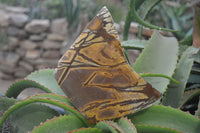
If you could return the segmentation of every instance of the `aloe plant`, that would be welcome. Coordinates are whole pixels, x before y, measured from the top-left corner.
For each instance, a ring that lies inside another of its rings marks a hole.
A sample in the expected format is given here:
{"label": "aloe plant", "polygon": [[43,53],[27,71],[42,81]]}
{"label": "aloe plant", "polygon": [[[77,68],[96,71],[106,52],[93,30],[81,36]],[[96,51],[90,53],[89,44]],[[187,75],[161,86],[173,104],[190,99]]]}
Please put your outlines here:
{"label": "aloe plant", "polygon": [[[186,50],[180,53],[179,49],[181,46],[175,37],[165,37],[161,35],[156,30],[148,41],[142,40],[143,41],[131,40],[122,42],[122,47],[126,48],[139,49],[144,50],[133,65],[133,69],[142,76],[150,83],[162,93],[165,95],[156,103],[147,109],[117,119],[101,121],[93,125],[89,124],[85,118],[77,110],[70,101],[66,95],[58,85],[53,73],[55,69],[46,69],[33,72],[24,79],[15,82],[9,87],[4,97],[0,97],[0,132],[11,132],[24,133],[28,132],[37,133],[52,133],[56,132],[60,133],[64,132],[83,133],[116,133],[120,132],[125,133],[156,133],[154,132],[178,133],[182,132],[187,133],[198,133],[200,130],[200,112],[200,108],[195,109],[195,116],[189,113],[181,111],[187,108],[187,105],[192,105],[191,100],[199,98],[200,92],[199,80],[195,79],[194,76],[199,76],[200,69],[199,68],[200,62],[199,49],[192,46],[187,46]],[[18,95],[24,90],[31,87],[37,88],[44,91],[44,93],[31,96],[21,100],[17,99]],[[194,61],[198,66],[193,66]],[[178,80],[179,84],[173,82]]]}
{"label": "aloe plant", "polygon": [[64,1],[63,4],[66,8],[65,7],[66,11],[65,12],[66,18],[69,24],[69,27],[67,28],[72,28],[72,29],[76,27],[79,21],[80,7],[80,0],[72,1],[74,0],[62,0]]}
{"label": "aloe plant", "polygon": [[[103,121],[93,125],[88,124],[86,120],[75,108],[57,84],[53,74],[54,69],[46,69],[34,72],[27,76],[24,80],[20,80],[14,83],[6,92],[5,97],[1,97],[0,109],[2,113],[0,123],[2,131],[10,130],[8,131],[25,132],[30,131],[34,133],[43,132],[69,132],[67,131],[76,132],[151,132],[194,132],[194,133],[200,130],[200,125],[199,127],[200,120],[188,113],[185,113],[178,109],[175,109],[161,105],[153,105],[148,109],[112,121]],[[170,74],[167,76],[173,76],[174,70],[179,69],[180,65],[177,64],[178,49],[175,49],[171,54],[172,58],[166,61],[166,55],[162,52],[162,48],[167,54],[170,50],[171,45],[178,45],[174,38],[163,37],[156,31],[147,43],[147,47],[144,48],[143,52],[135,63],[134,68],[139,74],[142,70],[145,72],[159,73],[163,71],[163,74]],[[32,96],[22,100],[12,99],[11,97],[16,97],[25,89],[31,87],[36,87],[47,93]],[[154,87],[159,88],[159,92],[166,92],[167,85],[171,84],[168,79],[155,77],[146,78]],[[158,66],[154,61],[157,54],[156,51],[160,51],[159,62],[164,66]],[[165,45],[161,46],[160,42],[167,40],[172,41],[170,45]],[[25,121],[31,121],[26,123],[22,128],[19,124]],[[153,64],[148,64],[149,67],[145,67],[148,59]],[[185,54],[183,52],[184,60],[190,61]],[[186,50],[186,53],[194,54],[191,50]],[[170,67],[164,64],[165,62],[172,65]],[[181,82],[180,86],[185,85],[185,81]],[[181,57],[178,63],[181,63],[183,59]],[[163,98],[163,100],[168,98],[166,94]],[[171,101],[175,98],[179,100],[177,97],[172,97]],[[40,103],[48,103],[48,107],[46,104],[37,104]],[[156,68],[150,71],[149,68]],[[143,65],[143,68],[138,67]],[[59,109],[54,107],[55,106],[59,107]],[[63,113],[65,115],[58,115]],[[190,49],[196,49],[191,47]]]}

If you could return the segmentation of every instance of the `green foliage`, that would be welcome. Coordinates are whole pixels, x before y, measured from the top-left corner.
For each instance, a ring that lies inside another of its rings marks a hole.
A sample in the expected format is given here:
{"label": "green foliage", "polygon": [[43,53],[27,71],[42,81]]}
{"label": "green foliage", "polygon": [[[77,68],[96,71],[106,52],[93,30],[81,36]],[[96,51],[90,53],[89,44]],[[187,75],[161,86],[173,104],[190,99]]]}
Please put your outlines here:
{"label": "green foliage", "polygon": [[10,86],[6,92],[5,96],[10,97],[12,97],[17,98],[17,97],[24,89],[32,87],[38,88],[48,93],[51,93],[52,91],[40,84],[34,81],[30,80],[21,80],[17,81]]}
{"label": "green foliage", "polygon": [[123,117],[118,120],[116,121],[118,122],[108,121],[103,121],[96,124],[96,127],[100,129],[105,133],[108,133],[106,132],[111,133],[109,132],[114,133],[119,133],[117,132],[124,133],[122,132],[127,133],[137,133],[136,129],[132,123],[131,122],[131,121],[126,118]]}
{"label": "green foliage", "polygon": [[179,85],[171,82],[168,86],[167,92],[166,92],[164,97],[163,98],[162,104],[165,105],[169,105],[173,107],[178,108],[180,106],[180,102],[184,92],[185,86],[187,82],[190,72],[191,69],[193,64],[194,58],[192,58],[193,55],[198,52],[198,49],[193,47],[190,47],[186,49],[186,50],[182,55],[177,66],[174,74],[173,77],[180,82],[182,83]]}
{"label": "green foliage", "polygon": [[[12,132],[16,132],[25,133],[32,129],[33,127],[39,125],[42,121],[43,123],[46,119],[50,119],[54,117],[59,115],[58,112],[53,109],[49,108],[48,106],[44,106],[39,104],[29,104],[31,105],[24,106],[21,108],[14,111],[7,119],[7,123],[6,124],[5,122],[3,127],[7,127],[9,129],[3,128],[2,127],[2,132],[6,132],[6,130],[8,130],[7,132],[11,131]],[[5,98],[0,98],[0,111],[1,113],[5,113],[5,111],[8,110],[14,106],[11,106],[15,104],[19,101],[13,99]],[[1,117],[7,116],[5,114]],[[8,124],[9,122],[9,125],[5,125]]]}
{"label": "green foliage", "polygon": [[[191,89],[187,90],[186,91],[183,95],[182,99],[181,100],[180,106],[182,109],[186,109],[188,105],[188,104],[192,104],[190,102],[199,97],[200,93],[200,89],[199,89],[195,87],[195,89]],[[200,87],[200,86],[196,86],[199,87]],[[198,108],[199,110],[199,107]]]}
{"label": "green foliage", "polygon": [[[199,117],[200,107],[199,99],[200,93],[200,61],[198,49],[190,46],[191,40],[191,36],[187,42],[187,40],[179,43],[174,37],[165,37],[160,35],[158,31],[155,31],[149,40],[131,40],[122,42],[122,47],[126,49],[133,49],[142,50],[142,53],[133,65],[134,70],[138,73],[145,73],[141,75],[157,89],[165,95],[156,103],[161,103],[162,105],[153,105],[147,109],[128,115],[127,118],[124,117],[113,120],[107,120],[101,121],[93,125],[88,124],[87,120],[83,117],[79,111],[75,108],[59,86],[56,81],[53,74],[54,69],[47,69],[34,72],[29,75],[23,80],[18,81],[14,83],[9,88],[4,97],[0,97],[0,132],[12,132],[21,133],[30,131],[34,133],[49,133],[60,132],[87,133],[117,133],[121,132],[132,133],[153,133],[157,132],[168,133],[175,133],[179,132],[190,133],[198,133],[200,130],[200,121]],[[36,95],[20,100],[10,98],[12,97],[16,98],[23,90],[30,87],[34,87],[45,91],[45,93]],[[132,0],[129,2],[135,2],[135,7],[130,6],[130,11],[127,16],[128,17],[136,16],[136,20],[142,25],[144,25],[143,20],[138,19],[137,14],[132,12],[143,5],[144,0]],[[151,9],[157,2],[153,2],[147,1],[150,2],[148,7],[144,14],[148,14]],[[129,23],[133,20],[127,17],[125,27],[125,34],[129,29]],[[193,113],[196,117],[191,114],[183,112],[182,110],[189,110],[194,109]],[[68,12],[74,14],[74,9],[70,8]],[[59,112],[59,109],[64,109],[63,113]],[[152,77],[144,77],[148,75]],[[179,80],[179,84],[175,82]],[[170,105],[171,107],[165,105]]]}
{"label": "green foliage", "polygon": [[[4,123],[4,124],[11,120],[11,118],[16,119],[15,114],[21,111],[29,108],[35,112],[35,110],[49,112],[45,110],[47,106],[43,104],[42,105],[34,104],[35,103],[46,103],[54,105],[64,109],[66,113],[66,116],[52,117],[54,116],[58,116],[58,114],[51,116],[48,121],[46,116],[41,114],[39,120],[35,113],[30,113],[28,109],[26,114],[29,114],[27,117],[22,117],[26,112],[22,112],[17,116],[25,119],[18,119],[16,124],[16,120],[12,120],[10,131],[17,129],[22,125],[18,125],[23,122],[30,117],[34,117],[39,121],[31,122],[31,125],[27,125],[27,128],[20,128],[25,131],[40,132],[55,132],[55,130],[58,132],[65,132],[69,131],[76,132],[173,132],[187,132],[194,133],[198,131],[200,126],[199,127],[200,120],[189,114],[185,113],[180,110],[169,107],[155,105],[147,109],[134,114],[128,116],[129,119],[123,118],[113,121],[103,121],[96,124],[95,127],[88,124],[81,114],[77,112],[67,97],[57,94],[61,91],[54,91],[55,95],[51,92],[46,94],[42,94],[29,97],[21,101],[13,100],[15,99],[5,98],[7,102],[2,102],[3,110],[4,114],[1,118],[0,125]],[[136,67],[138,61],[142,64],[139,65],[144,66],[145,62],[141,60],[146,60],[147,56],[149,57],[148,61],[152,63],[155,57],[153,54],[159,54],[160,56],[165,53],[162,45],[164,45],[164,48],[167,52],[167,46],[161,42],[166,40],[176,47],[176,41],[172,38],[163,37],[156,32],[155,33],[147,44],[141,55],[136,63]],[[31,74],[22,82],[18,82],[18,86],[15,82],[12,86],[17,89],[12,89],[14,94],[15,92],[18,95],[21,91],[18,87],[20,88],[20,83],[23,88],[30,87],[30,84],[24,84],[24,82],[30,81],[34,82],[38,85],[34,87],[41,85],[46,87],[46,88],[50,87],[48,90],[52,91],[52,87],[53,85],[56,89],[60,89],[54,81],[53,74],[53,69],[48,69],[35,72]],[[185,51],[181,57],[184,57],[185,62],[189,56],[195,52],[187,52],[188,50]],[[177,50],[173,50],[175,51],[170,54],[173,58],[177,58]],[[167,83],[163,84],[159,84],[159,88],[165,88]],[[168,74],[170,71],[174,71],[174,67],[176,65],[172,65],[169,69]],[[156,78],[158,80],[154,79],[155,83],[162,79]],[[50,112],[55,108],[47,108]],[[139,70],[142,68],[137,67],[135,68]],[[151,50],[152,54],[147,54]],[[156,53],[156,51],[161,51],[160,53]],[[30,121],[25,123],[30,124]],[[184,59],[181,58],[179,62]],[[44,122],[43,123],[39,125],[40,122]],[[169,47],[173,47],[170,44]],[[173,61],[176,64],[176,60]],[[152,66],[149,63],[148,66]],[[19,130],[18,132],[24,132]]]}
{"label": "green foliage", "polygon": [[55,132],[60,133],[64,133],[77,129],[81,128],[85,126],[80,119],[79,120],[76,116],[70,115],[63,115],[65,116],[55,117],[54,118],[43,123],[33,129],[32,133],[57,133]]}
{"label": "green foliage", "polygon": [[68,24],[69,28],[73,28],[72,29],[77,26],[79,18],[80,10],[80,0],[75,0],[77,1],[73,0],[64,0],[64,3],[63,3],[65,7],[64,10],[65,8],[65,15],[69,25]]}
{"label": "green foliage", "polygon": [[[175,32],[177,31],[165,28],[162,28],[158,26],[147,23],[140,17],[138,15],[136,12],[136,10],[134,6],[133,7],[131,13],[133,14],[130,16],[134,16],[134,20],[139,23],[142,24],[142,25],[147,27],[151,29],[163,30],[166,31]],[[135,5],[135,0],[132,0],[132,4]],[[151,9],[150,7],[149,11]]]}
{"label": "green foliage", "polygon": [[54,93],[58,94],[66,96],[65,95],[64,93],[58,84],[57,83],[56,79],[54,77],[54,70],[50,69],[45,69],[47,70],[42,70],[36,71],[27,76],[25,79],[32,80],[39,83],[44,86],[48,88]]}
{"label": "green foliage", "polygon": [[[178,57],[177,58],[178,52],[178,43],[175,38],[164,37],[157,32],[154,32],[154,33],[143,51],[137,59],[135,63],[133,65],[133,69],[138,73],[149,73],[162,74],[166,75],[170,77],[172,76],[176,67],[176,65]],[[168,84],[169,84],[169,80],[164,78],[156,77],[144,77],[144,79],[148,81],[150,83],[157,89],[162,93],[164,93]],[[172,48],[173,46],[173,50]]]}
{"label": "green foliage", "polygon": [[160,7],[159,6],[160,14],[161,16],[165,16],[165,19],[162,19],[165,21],[165,25],[168,27],[180,31],[173,34],[179,39],[183,39],[183,38],[192,34],[192,26],[193,22],[192,17],[193,19],[193,14],[191,13],[186,13],[188,12],[192,9],[188,7],[187,6],[186,4],[182,4],[178,6],[172,7],[165,5],[167,4],[162,3]]}
{"label": "green foliage", "polygon": [[200,102],[199,100],[198,107],[198,108],[196,112],[195,111],[195,115],[199,118],[200,118]]}
{"label": "green foliage", "polygon": [[4,112],[11,106],[16,102],[18,101],[16,99],[12,99],[8,98],[0,97],[0,102],[1,100],[0,104],[0,108],[1,106],[0,111],[1,113],[0,114],[1,118],[3,116],[3,112]]}
{"label": "green foliage", "polygon": [[149,126],[143,125],[136,125],[137,129],[138,132],[141,133],[181,133],[177,131],[176,130],[164,127],[156,126],[151,126],[147,125]]}
{"label": "green foliage", "polygon": [[146,47],[147,41],[145,40],[127,40],[129,41],[125,41],[121,42],[121,44],[122,48],[129,49],[136,49],[140,50],[144,49],[145,45]]}
{"label": "green foliage", "polygon": [[82,128],[72,131],[72,133],[103,133],[103,131],[97,128]]}
{"label": "green foliage", "polygon": [[43,94],[39,94],[26,98],[29,99],[34,98],[34,99],[38,98],[42,98],[46,99],[49,98],[49,99],[58,101],[62,103],[64,103],[68,105],[73,107],[73,105],[66,96],[59,95],[51,93],[41,93]]}
{"label": "green foliage", "polygon": [[125,118],[121,117],[123,118],[121,118],[118,120],[118,124],[122,129],[125,133],[133,132],[131,133],[137,133],[137,131],[134,125],[133,126],[133,122],[132,124],[131,121],[129,119]]}
{"label": "green foliage", "polygon": [[134,125],[151,125],[156,126],[165,127],[176,130],[177,131],[187,133],[197,133],[200,129],[200,120],[197,118],[189,114],[177,109],[173,109],[173,108],[160,105],[153,105],[153,106],[147,109],[131,115],[127,117],[130,119],[131,119]]}
{"label": "green foliage", "polygon": [[[155,0],[152,2],[151,0],[147,0],[143,2],[141,6],[138,10],[138,14],[140,14],[140,16],[144,21],[150,13],[153,8],[162,1],[160,0]],[[143,27],[144,26],[140,25],[138,27],[138,36],[141,40],[142,37],[142,33]]]}
{"label": "green foliage", "polygon": [[131,22],[134,20],[136,22],[137,22],[143,26],[147,27],[151,29],[163,30],[164,31],[176,32],[175,30],[171,30],[171,29],[164,28],[154,25],[148,23],[143,20],[144,19],[145,19],[147,15],[148,15],[150,11],[154,6],[160,2],[159,0],[157,1],[153,1],[153,2],[151,1],[147,4],[148,6],[142,14],[142,17],[139,16],[137,12],[137,10],[141,5],[142,4],[146,1],[144,0],[139,0],[141,1],[135,0],[130,0],[129,8],[129,12],[127,14],[125,23],[124,27],[123,36],[123,40],[127,40],[128,38],[128,33],[130,26]]}
{"label": "green foliage", "polygon": [[66,96],[62,90],[57,83],[53,75],[54,70],[50,69],[45,69],[47,70],[42,70],[36,71],[27,76],[24,80],[20,80],[12,84],[8,89],[5,95],[8,97],[12,97],[16,98],[24,89],[33,87],[38,88],[48,93],[55,93],[57,94]]}

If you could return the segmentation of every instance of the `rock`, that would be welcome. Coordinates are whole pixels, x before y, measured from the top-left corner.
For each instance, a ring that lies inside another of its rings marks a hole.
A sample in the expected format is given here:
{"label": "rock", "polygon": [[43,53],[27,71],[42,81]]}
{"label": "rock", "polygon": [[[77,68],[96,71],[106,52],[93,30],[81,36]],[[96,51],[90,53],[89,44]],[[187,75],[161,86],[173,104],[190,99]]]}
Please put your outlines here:
{"label": "rock", "polygon": [[47,69],[49,68],[49,66],[44,64],[40,64],[42,65],[37,65],[36,68],[36,70]]}
{"label": "rock", "polygon": [[10,49],[9,45],[3,44],[3,45],[1,43],[0,45],[2,45],[1,47],[1,50],[6,52],[11,51],[11,47]]}
{"label": "rock", "polygon": [[41,63],[43,64],[36,65],[36,70],[44,69],[51,68],[53,69],[57,67],[57,62],[53,63],[49,63],[51,64],[45,63]]}
{"label": "rock", "polygon": [[63,40],[62,47],[66,47],[70,44],[67,43],[69,42],[65,40],[64,42]]}
{"label": "rock", "polygon": [[11,66],[6,64],[7,65],[2,65],[1,63],[0,67],[0,71],[5,72],[3,73],[11,75],[15,72],[14,71],[15,66]]}
{"label": "rock", "polygon": [[17,78],[22,78],[26,77],[29,73],[30,72],[27,72],[24,68],[20,67],[19,68],[15,68],[14,76]]}
{"label": "rock", "polygon": [[62,48],[60,50],[60,54],[62,55],[69,49],[70,45],[69,46],[68,41],[64,41],[62,44]]}
{"label": "rock", "polygon": [[46,33],[42,33],[38,35],[34,34],[35,35],[30,35],[29,39],[32,41],[41,41],[45,39],[46,37]]}
{"label": "rock", "polygon": [[0,17],[1,15],[0,20],[0,26],[6,27],[9,26],[10,22],[9,24],[10,20],[9,22],[10,16],[8,14],[3,11],[0,11]]}
{"label": "rock", "polygon": [[24,58],[25,55],[27,50],[23,49],[18,49],[20,48],[16,49],[16,51],[15,52],[23,58]]}
{"label": "rock", "polygon": [[10,80],[14,78],[13,75],[7,74],[0,71],[0,79],[6,80]]}
{"label": "rock", "polygon": [[65,18],[59,18],[61,19],[56,19],[52,21],[51,27],[51,31],[54,33],[64,35],[62,36],[66,36],[68,23],[67,22]]}
{"label": "rock", "polygon": [[61,44],[61,43],[53,41],[47,40],[45,40],[42,45],[43,48],[46,49],[60,49],[62,45]]}
{"label": "rock", "polygon": [[58,60],[60,59],[48,59],[41,58],[37,59],[34,60],[32,59],[27,60],[26,58],[26,62],[29,62],[30,64],[38,66],[39,65],[53,66],[57,66]]}
{"label": "rock", "polygon": [[40,57],[40,51],[38,50],[30,50],[26,52],[25,58],[30,59],[36,59]]}
{"label": "rock", "polygon": [[36,66],[36,70],[47,69],[55,69],[57,66],[57,64],[41,64]]}
{"label": "rock", "polygon": [[13,49],[15,49],[18,45],[19,47],[19,42],[18,38],[14,37],[9,37],[8,41],[9,45],[10,48]]}
{"label": "rock", "polygon": [[28,21],[28,16],[24,14],[12,14],[10,17],[10,24],[14,26],[22,28]]}
{"label": "rock", "polygon": [[27,33],[23,30],[15,27],[8,27],[6,30],[7,35],[10,36],[18,37],[19,39],[23,39],[27,37]]}
{"label": "rock", "polygon": [[51,34],[48,34],[47,39],[54,41],[64,41],[66,39],[65,36],[58,34],[53,34],[55,33]]}
{"label": "rock", "polygon": [[50,25],[50,24],[49,20],[35,20],[37,19],[33,20],[25,26],[25,30],[30,33],[36,34],[41,33],[47,31]]}
{"label": "rock", "polygon": [[9,52],[0,52],[0,61],[1,67],[3,65],[7,65],[12,67],[16,66],[16,65],[18,62],[20,58],[20,56],[18,54]]}
{"label": "rock", "polygon": [[23,42],[22,40],[20,44],[21,48],[22,48],[26,50],[32,50],[40,46],[39,45],[39,44],[36,43],[28,40],[24,40]]}
{"label": "rock", "polygon": [[31,72],[35,69],[34,68],[32,65],[25,61],[20,61],[19,64],[19,66],[25,69],[29,72]]}
{"label": "rock", "polygon": [[4,73],[0,71],[0,79],[2,79],[2,76],[3,78]]}
{"label": "rock", "polygon": [[27,8],[21,7],[7,6],[6,5],[5,10],[8,12],[13,13],[24,14],[29,12],[29,9]]}
{"label": "rock", "polygon": [[46,50],[48,51],[44,51],[42,54],[42,57],[45,58],[51,59],[55,59],[60,57],[60,54],[58,50]]}

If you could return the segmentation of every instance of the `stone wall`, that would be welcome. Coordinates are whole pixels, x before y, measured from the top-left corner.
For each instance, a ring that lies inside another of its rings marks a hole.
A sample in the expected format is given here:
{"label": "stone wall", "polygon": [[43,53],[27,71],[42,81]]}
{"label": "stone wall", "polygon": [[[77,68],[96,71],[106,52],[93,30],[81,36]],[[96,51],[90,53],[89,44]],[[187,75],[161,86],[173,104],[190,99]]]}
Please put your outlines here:
{"label": "stone wall", "polygon": [[[21,7],[9,7],[0,5],[0,34],[6,34],[8,39],[8,44],[4,45],[4,48],[0,47],[0,79],[10,79],[23,78],[33,71],[44,68],[55,68],[59,59],[66,50],[68,41],[67,38],[68,37],[67,32],[67,23],[65,18],[61,18],[52,20],[53,21],[47,20],[29,20],[28,13],[29,9]],[[129,34],[129,39],[133,39],[136,38],[135,33],[137,33],[137,29],[138,25],[137,23],[131,23]],[[88,23],[88,19],[87,15],[82,15],[81,17],[79,31]],[[138,51],[133,51],[129,50],[128,53],[131,58],[129,58],[133,63],[138,54]],[[121,39],[124,24],[123,22],[115,25]],[[142,34],[149,37],[153,31],[148,29],[149,28],[144,28]],[[71,34],[72,38],[69,38],[69,40],[74,38]]]}
{"label": "stone wall", "polygon": [[8,39],[8,44],[1,47],[0,54],[0,79],[4,79],[23,78],[33,71],[38,69],[45,68],[53,68],[57,66],[57,62],[63,53],[61,51],[65,46],[67,42],[66,38],[67,34],[67,23],[65,18],[61,18],[50,21],[48,20],[29,20],[28,14],[28,9],[20,7],[0,7],[0,34],[6,34]]}

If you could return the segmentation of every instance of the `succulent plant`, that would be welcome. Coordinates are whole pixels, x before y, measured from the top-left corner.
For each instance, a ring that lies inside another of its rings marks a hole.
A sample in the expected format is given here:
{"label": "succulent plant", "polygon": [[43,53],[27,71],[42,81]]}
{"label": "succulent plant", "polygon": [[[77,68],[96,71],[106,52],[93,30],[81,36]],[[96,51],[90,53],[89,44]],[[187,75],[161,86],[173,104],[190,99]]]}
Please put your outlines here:
{"label": "succulent plant", "polygon": [[[193,101],[199,98],[200,92],[199,81],[196,77],[200,78],[199,69],[200,71],[199,53],[199,49],[192,46],[187,46],[187,48],[183,50],[178,48],[182,47],[174,37],[164,37],[156,30],[148,41],[129,40],[122,42],[121,45],[124,48],[129,48],[144,49],[132,67],[138,73],[155,88],[163,94],[163,97],[149,108],[118,118],[110,120],[103,120],[94,124],[90,124],[71,102],[71,101],[59,86],[54,76],[54,69],[47,69],[36,71],[27,76],[25,79],[17,81],[9,87],[4,97],[0,97],[0,127],[1,132],[11,132],[24,133],[28,132],[37,133],[52,133],[56,132],[60,133],[64,132],[83,133],[99,133],[108,132],[115,133],[119,132],[124,133],[153,133],[157,132],[176,133],[182,132],[187,133],[198,133],[200,130],[200,107]],[[37,88],[43,90],[44,93],[34,95],[21,100],[17,98],[20,93],[27,88]],[[196,116],[182,110],[192,109],[190,107],[195,107],[194,111]],[[144,21],[141,18],[140,21]]]}

